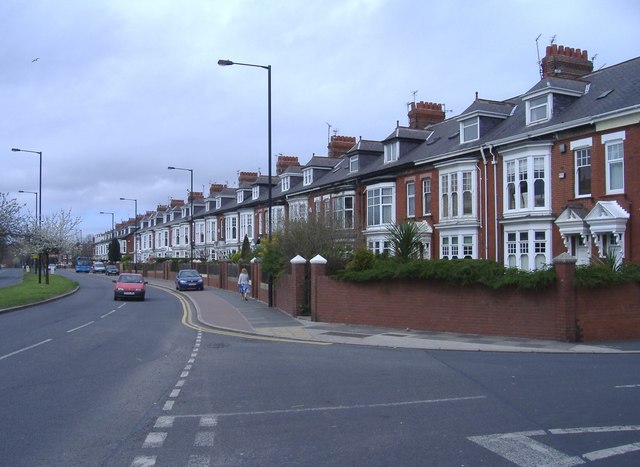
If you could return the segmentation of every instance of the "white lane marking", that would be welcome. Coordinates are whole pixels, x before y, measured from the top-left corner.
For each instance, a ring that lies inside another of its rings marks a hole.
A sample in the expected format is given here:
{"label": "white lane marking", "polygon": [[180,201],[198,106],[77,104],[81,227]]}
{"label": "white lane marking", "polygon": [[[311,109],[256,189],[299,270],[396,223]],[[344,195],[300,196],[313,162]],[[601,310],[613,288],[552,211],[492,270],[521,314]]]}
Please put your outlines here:
{"label": "white lane marking", "polygon": [[560,466],[573,466],[586,463],[583,460],[575,456],[570,457],[560,451],[546,445],[530,438],[530,436],[541,436],[547,433],[541,430],[512,433],[506,433],[482,436],[476,436],[468,438],[472,441],[521,467],[531,467],[547,465]]}
{"label": "white lane marking", "polygon": [[191,454],[188,461],[187,467],[208,467],[210,464],[210,460],[209,456],[203,455],[199,455]]}
{"label": "white lane marking", "polygon": [[113,310],[99,317],[102,319],[110,315],[111,314],[116,312],[118,310]]}
{"label": "white lane marking", "polygon": [[163,407],[163,411],[168,411],[172,410],[173,406],[175,402],[176,401],[166,401]]}
{"label": "white lane marking", "polygon": [[189,364],[193,364],[195,361],[195,359],[194,358],[190,358],[188,361]]}
{"label": "white lane marking", "polygon": [[181,390],[179,389],[173,389],[169,396],[171,398],[177,398],[180,393]]}
{"label": "white lane marking", "polygon": [[165,440],[167,436],[167,432],[150,432],[147,436],[143,444],[142,448],[158,448],[162,447]]}
{"label": "white lane marking", "polygon": [[34,348],[44,344],[52,341],[52,339],[47,339],[45,340],[40,342],[24,348],[18,350],[2,356],[0,356],[0,360],[2,360],[10,357],[20,353]]}
{"label": "white lane marking", "polygon": [[622,385],[614,386],[614,388],[640,388],[640,384],[631,384],[627,385]]}
{"label": "white lane marking", "polygon": [[553,434],[571,434],[594,433],[624,432],[625,431],[640,431],[640,425],[620,425],[616,426],[610,426],[588,427],[571,428],[557,429],[550,429],[549,432]]}
{"label": "white lane marking", "polygon": [[604,449],[590,452],[583,455],[586,459],[593,461],[603,459],[617,455],[621,455],[632,452],[639,451],[640,449],[640,442]]}
{"label": "white lane marking", "polygon": [[135,457],[131,465],[131,467],[151,467],[155,465],[156,461],[156,456],[139,456]]}
{"label": "white lane marking", "polygon": [[154,428],[169,428],[173,427],[173,422],[174,424],[175,417],[171,416],[159,416],[155,423]]}
{"label": "white lane marking", "polygon": [[197,353],[192,353],[191,356],[193,358],[197,357]]}
{"label": "white lane marking", "polygon": [[189,365],[186,365],[184,369],[185,371],[193,369],[192,368],[192,364],[187,364]]}
{"label": "white lane marking", "polygon": [[180,380],[176,383],[175,387],[180,387],[184,386],[185,382],[185,380]]}
{"label": "white lane marking", "polygon": [[185,378],[189,375],[189,371],[183,371],[180,376],[181,378]]}
{"label": "white lane marking", "polygon": [[214,432],[197,432],[196,437],[194,442],[194,446],[199,447],[214,447]]}
{"label": "white lane marking", "polygon": [[95,323],[95,321],[91,321],[89,322],[77,327],[66,331],[68,333],[74,332],[85,327],[90,325],[94,323]]}

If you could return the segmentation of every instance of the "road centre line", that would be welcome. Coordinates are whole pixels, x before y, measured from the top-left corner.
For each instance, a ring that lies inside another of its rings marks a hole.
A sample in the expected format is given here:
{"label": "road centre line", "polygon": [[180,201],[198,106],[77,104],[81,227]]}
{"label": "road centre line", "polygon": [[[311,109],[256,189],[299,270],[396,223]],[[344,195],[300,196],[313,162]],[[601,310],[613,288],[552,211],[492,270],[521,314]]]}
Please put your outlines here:
{"label": "road centre line", "polygon": [[640,388],[640,384],[631,384],[627,385],[621,385],[615,386],[613,387],[617,389],[624,388]]}
{"label": "road centre line", "polygon": [[117,310],[115,310],[115,309],[99,317],[102,319],[110,315],[111,314],[116,312]]}
{"label": "road centre line", "polygon": [[76,331],[92,324],[96,322],[95,321],[91,321],[75,328],[65,331],[68,333],[70,333]]}
{"label": "road centre line", "polygon": [[25,351],[28,350],[32,349],[39,346],[52,341],[52,339],[47,339],[45,340],[40,342],[24,348],[18,350],[2,356],[0,356],[0,360],[2,360],[10,357]]}

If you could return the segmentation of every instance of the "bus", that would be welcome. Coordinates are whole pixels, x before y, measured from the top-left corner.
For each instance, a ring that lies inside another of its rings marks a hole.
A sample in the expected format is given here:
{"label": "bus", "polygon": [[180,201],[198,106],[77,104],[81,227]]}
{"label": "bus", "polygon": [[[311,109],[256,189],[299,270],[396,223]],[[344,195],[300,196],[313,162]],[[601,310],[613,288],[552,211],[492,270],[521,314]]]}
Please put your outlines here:
{"label": "bus", "polygon": [[76,273],[80,272],[84,272],[88,273],[90,272],[91,258],[87,257],[77,257],[76,260],[75,269]]}

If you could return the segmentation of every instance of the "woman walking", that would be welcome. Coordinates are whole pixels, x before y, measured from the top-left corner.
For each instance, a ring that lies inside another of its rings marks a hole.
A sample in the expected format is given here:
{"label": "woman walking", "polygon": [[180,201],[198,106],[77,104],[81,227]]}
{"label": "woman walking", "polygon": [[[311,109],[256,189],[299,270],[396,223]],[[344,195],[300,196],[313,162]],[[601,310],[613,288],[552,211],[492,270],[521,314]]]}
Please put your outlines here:
{"label": "woman walking", "polygon": [[244,300],[248,300],[247,295],[249,289],[250,281],[248,273],[246,268],[242,268],[242,269],[238,277],[238,283],[239,291],[241,295]]}

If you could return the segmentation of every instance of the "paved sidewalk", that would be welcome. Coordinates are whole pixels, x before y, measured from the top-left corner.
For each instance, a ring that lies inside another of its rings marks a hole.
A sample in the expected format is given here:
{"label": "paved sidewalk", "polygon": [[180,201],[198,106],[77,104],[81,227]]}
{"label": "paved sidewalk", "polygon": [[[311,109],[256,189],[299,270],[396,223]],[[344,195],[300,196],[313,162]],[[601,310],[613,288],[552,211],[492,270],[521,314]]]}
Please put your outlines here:
{"label": "paved sidewalk", "polygon": [[[584,344],[530,339],[394,329],[340,324],[322,323],[293,317],[276,308],[270,308],[265,303],[251,299],[243,301],[238,293],[207,286],[204,291],[194,291],[182,292],[195,306],[199,323],[214,328],[271,337],[306,341],[434,350],[557,353],[640,353],[640,341],[632,341]],[[174,282],[149,278],[149,284],[174,289]]]}

